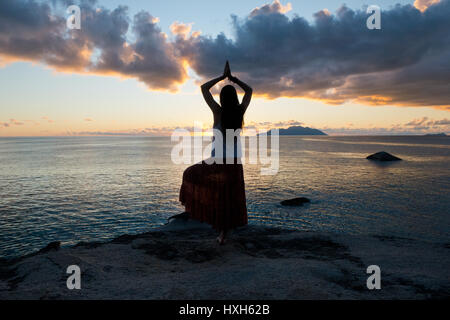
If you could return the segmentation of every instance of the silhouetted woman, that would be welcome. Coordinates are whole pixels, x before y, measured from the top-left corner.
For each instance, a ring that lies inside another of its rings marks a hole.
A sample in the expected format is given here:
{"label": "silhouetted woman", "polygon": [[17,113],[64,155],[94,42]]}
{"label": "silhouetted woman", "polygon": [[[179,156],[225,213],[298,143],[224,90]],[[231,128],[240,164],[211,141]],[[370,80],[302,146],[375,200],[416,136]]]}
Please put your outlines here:
{"label": "silhouetted woman", "polygon": [[[227,145],[226,133],[228,128],[238,136],[243,126],[244,114],[251,100],[252,90],[248,85],[231,75],[228,61],[223,75],[206,83],[201,86],[203,96],[213,113],[214,121],[213,127],[214,131],[212,157],[186,169],[183,174],[183,180],[180,192],[180,200],[192,219],[208,223],[220,233],[216,240],[221,244],[225,243],[226,233],[232,229],[247,224],[247,214],[243,168],[242,164],[238,160],[241,156],[240,145],[235,137],[233,145]],[[246,92],[241,103],[239,102],[236,90],[231,84],[223,87],[220,93],[220,106],[214,99],[210,91],[213,86],[226,78],[240,86]],[[223,136],[222,140],[217,136],[218,131]],[[216,159],[214,164],[211,159]],[[218,158],[222,158],[220,162]]]}

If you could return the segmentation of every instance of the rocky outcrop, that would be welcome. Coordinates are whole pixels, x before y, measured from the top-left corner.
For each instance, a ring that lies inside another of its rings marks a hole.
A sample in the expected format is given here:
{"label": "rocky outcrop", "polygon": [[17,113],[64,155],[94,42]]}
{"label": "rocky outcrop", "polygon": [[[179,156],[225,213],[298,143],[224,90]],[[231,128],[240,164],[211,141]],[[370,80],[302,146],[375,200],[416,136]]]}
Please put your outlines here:
{"label": "rocky outcrop", "polygon": [[306,203],[310,203],[310,201],[308,198],[304,197],[299,197],[295,198],[281,201],[281,205],[286,206],[301,206],[305,204]]}
{"label": "rocky outcrop", "polygon": [[[137,235],[124,235],[107,242],[81,243],[77,246],[57,248],[56,243],[44,250],[28,256],[11,260],[0,259],[0,300],[11,299],[223,299],[227,300],[250,299],[424,299],[450,297],[450,282],[447,269],[441,266],[450,265],[449,244],[431,243],[402,238],[364,235],[352,235],[299,231],[250,225],[233,231],[225,245],[218,245],[215,240],[217,232],[194,221],[174,218],[164,228]],[[374,263],[381,267],[381,290],[369,290],[366,286],[367,277],[366,268]],[[69,265],[78,265],[81,271],[81,290],[69,290],[65,284],[69,276],[66,272]]]}
{"label": "rocky outcrop", "polygon": [[386,152],[382,151],[368,156],[367,157],[366,159],[378,161],[398,161],[403,160]]}

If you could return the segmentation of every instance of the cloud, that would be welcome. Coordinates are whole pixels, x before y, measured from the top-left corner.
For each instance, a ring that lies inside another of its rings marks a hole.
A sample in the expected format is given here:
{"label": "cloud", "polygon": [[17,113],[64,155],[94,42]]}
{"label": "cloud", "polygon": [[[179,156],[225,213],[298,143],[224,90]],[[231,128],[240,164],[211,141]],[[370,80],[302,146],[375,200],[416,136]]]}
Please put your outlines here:
{"label": "cloud", "polygon": [[432,5],[440,2],[440,0],[415,0],[414,5],[416,8],[423,12],[424,11]]}
{"label": "cloud", "polygon": [[249,128],[264,130],[276,128],[286,128],[292,126],[297,126],[302,125],[305,123],[295,120],[289,120],[285,121],[279,121],[275,122],[267,121],[259,122],[251,121],[245,124],[245,129],[251,129]]}
{"label": "cloud", "polygon": [[418,135],[432,133],[450,133],[450,120],[446,119],[436,120],[430,119],[427,117],[420,118],[414,119],[404,124],[395,124],[384,127],[378,127],[370,125],[367,127],[358,127],[351,124],[341,127],[327,127],[317,128],[331,135]]}
{"label": "cloud", "polygon": [[[177,129],[183,129],[194,133],[194,125],[189,125],[187,126],[157,126],[142,128],[136,128],[124,130],[111,130],[101,131],[97,130],[89,131],[77,131],[75,132],[69,131],[65,134],[72,135],[90,135],[113,136],[115,135],[120,136],[134,135],[157,136],[170,136]],[[258,122],[252,121],[246,124],[244,128],[244,134],[249,132],[250,129],[259,130],[263,132],[267,131],[267,129],[278,128],[286,128],[292,126],[301,125],[304,123],[294,120],[286,120],[288,121],[269,122],[271,121]],[[200,122],[196,122],[195,125],[200,125],[204,132],[208,132],[211,128],[207,125]],[[199,126],[196,130],[200,130]]]}
{"label": "cloud", "polygon": [[132,136],[139,135],[139,133],[134,130],[129,131],[131,132],[121,131],[82,131],[76,132],[68,131],[67,130],[66,135],[77,136]]}
{"label": "cloud", "polygon": [[[180,127],[169,127],[161,126],[163,127],[141,128],[137,128],[124,130],[96,131],[67,131],[65,135],[73,135],[77,136],[82,135],[107,136],[169,136],[173,133],[175,129]],[[192,127],[182,127],[185,129],[192,131]]]}
{"label": "cloud", "polygon": [[450,126],[450,120],[448,119],[441,119],[443,120],[432,121],[428,122],[428,125],[433,126]]}
{"label": "cloud", "polygon": [[[1,0],[0,5],[0,55],[4,61],[24,60],[42,62],[60,71],[99,74],[106,74],[124,77],[134,77],[147,84],[149,88],[155,89],[174,90],[178,84],[183,82],[186,77],[186,72],[181,60],[176,57],[172,44],[167,41],[167,37],[157,26],[158,19],[143,11],[138,12],[130,22],[127,6],[120,6],[113,10],[98,6],[95,0],[82,0],[78,3],[81,9],[81,30],[68,30],[66,26],[66,18],[57,14],[68,6],[69,2],[64,0],[56,0],[40,2],[33,0]],[[127,41],[127,33],[131,30],[133,37],[133,42]]]}
{"label": "cloud", "polygon": [[[98,63],[93,66],[94,70],[105,72],[116,72],[124,76],[134,77],[145,83],[149,87],[153,89],[175,90],[177,85],[183,82],[187,76],[186,71],[181,61],[176,55],[176,51],[171,43],[167,42],[167,37],[159,28],[156,24],[155,18],[146,12],[142,11],[134,15],[132,31],[136,39],[132,44],[125,41],[124,36],[127,30],[124,25],[122,34],[119,43],[107,43],[101,47],[101,55]],[[114,25],[111,25],[111,33],[115,29]]]}
{"label": "cloud", "polygon": [[27,1],[21,0],[4,0],[0,2],[0,54],[11,60],[21,59],[22,60],[41,61],[53,66],[63,68],[70,66],[75,69],[87,64],[89,62],[80,49],[84,48],[85,43],[77,39],[72,39],[65,37],[65,19],[52,14],[51,6],[47,3],[42,3],[31,0]]}
{"label": "cloud", "polygon": [[432,128],[437,129],[444,129],[446,128],[450,130],[450,120],[446,118],[444,119],[438,120],[434,120],[430,119],[427,117],[422,117],[424,118],[415,119],[409,122],[404,125],[405,127],[409,127],[415,130],[428,129]]}
{"label": "cloud", "polygon": [[319,129],[329,135],[352,135],[356,136],[361,135],[405,135],[420,134],[411,130],[402,130],[395,126],[390,127],[373,127],[369,128],[359,127],[352,128],[346,127],[323,128]]}
{"label": "cloud", "polygon": [[249,17],[253,17],[258,15],[262,15],[276,13],[284,14],[292,10],[292,6],[291,3],[287,3],[287,5],[283,6],[280,2],[279,0],[275,0],[274,2],[270,4],[266,4],[260,7],[258,7],[252,10]]}
{"label": "cloud", "polygon": [[216,77],[223,68],[223,62],[229,59],[232,70],[253,86],[255,93],[269,98],[286,97],[301,97],[320,100],[332,104],[341,104],[349,101],[370,105],[431,106],[450,110],[450,91],[448,85],[450,81],[450,11],[450,0],[444,0],[422,12],[410,5],[396,5],[392,9],[382,11],[382,30],[370,30],[366,28],[367,13],[363,10],[353,10],[345,6],[340,7],[334,15],[323,10],[314,15],[314,23],[296,15],[291,19],[276,10],[265,10],[264,14],[253,13],[242,19],[232,15],[234,38],[228,38],[222,33],[215,37],[201,36],[194,39],[177,39],[177,46],[195,71],[204,78]]}
{"label": "cloud", "polygon": [[230,60],[232,71],[254,87],[255,94],[269,98],[296,97],[315,99],[331,104],[353,102],[368,105],[428,106],[450,110],[450,19],[450,0],[443,0],[432,5],[430,1],[417,0],[415,5],[398,5],[382,12],[382,30],[369,30],[365,27],[368,14],[363,10],[352,10],[344,5],[333,14],[325,9],[315,13],[313,23],[297,15],[290,18],[285,14],[293,7],[289,4],[283,5],[278,0],[254,9],[245,18],[231,17],[234,36],[229,38],[222,33],[214,37],[191,32],[191,25],[175,22],[170,26],[175,39],[169,38],[158,26],[158,19],[147,12],[141,10],[131,18],[125,5],[111,10],[99,6],[95,0],[82,0],[78,2],[82,12],[81,30],[67,30],[64,12],[69,0],[1,0],[0,5],[0,64],[18,60],[26,60],[44,63],[60,71],[110,75],[136,78],[153,90],[176,90],[187,78],[187,65],[204,79],[217,76],[223,69],[224,60]]}
{"label": "cloud", "polygon": [[[257,130],[257,132],[265,132],[269,129],[278,128],[284,128],[301,125],[318,129],[330,135],[417,135],[431,133],[450,133],[450,120],[447,119],[435,120],[426,117],[419,119],[415,119],[405,124],[395,124],[384,127],[368,126],[370,127],[359,127],[349,123],[347,126],[335,127],[328,126],[322,127],[303,123],[296,120],[278,121],[279,122],[263,121],[259,122],[253,121],[246,123],[243,131],[243,135],[248,135],[252,134],[252,130]],[[192,133],[194,129],[193,126],[156,126],[152,127],[128,129],[129,130],[93,131],[82,131],[76,132],[68,131],[66,135],[85,135],[108,136],[169,136],[177,129],[184,129]],[[208,128],[203,126],[204,132],[208,132]]]}
{"label": "cloud", "polygon": [[405,126],[410,126],[414,127],[423,125],[426,121],[427,123],[428,117],[422,117],[424,118],[416,119],[415,119],[405,124]]}
{"label": "cloud", "polygon": [[192,24],[186,24],[176,21],[170,25],[170,29],[173,34],[185,38],[188,36],[192,28]]}
{"label": "cloud", "polygon": [[400,125],[394,125],[390,127],[371,127],[367,128],[363,127],[359,127],[351,128],[347,127],[325,128],[318,128],[322,131],[330,135],[420,135],[432,133],[450,133],[450,128],[443,129],[441,128],[434,128],[427,126],[423,126],[411,128],[406,128]]}

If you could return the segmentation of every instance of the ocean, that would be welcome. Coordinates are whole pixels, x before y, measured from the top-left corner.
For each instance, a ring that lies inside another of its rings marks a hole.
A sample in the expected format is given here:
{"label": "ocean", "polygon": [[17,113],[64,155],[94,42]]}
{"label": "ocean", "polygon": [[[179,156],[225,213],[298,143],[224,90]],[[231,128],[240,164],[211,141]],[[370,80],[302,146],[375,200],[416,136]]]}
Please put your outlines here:
{"label": "ocean", "polygon": [[[433,136],[356,137],[306,136],[280,136],[279,171],[274,175],[261,175],[261,164],[244,164],[249,223],[310,231],[400,237],[439,243],[450,243],[450,138]],[[105,137],[78,137],[0,138],[0,257],[14,257],[33,252],[53,241],[61,241],[63,245],[71,245],[83,241],[103,241],[124,234],[135,234],[148,231],[164,224],[171,215],[184,212],[177,198],[185,164],[174,164],[171,159],[171,151],[175,144],[169,137],[155,137],[109,136]],[[400,157],[403,161],[381,164],[367,160],[365,156],[380,151],[385,151]],[[308,197],[312,202],[302,207],[282,207],[279,201],[300,196]]]}

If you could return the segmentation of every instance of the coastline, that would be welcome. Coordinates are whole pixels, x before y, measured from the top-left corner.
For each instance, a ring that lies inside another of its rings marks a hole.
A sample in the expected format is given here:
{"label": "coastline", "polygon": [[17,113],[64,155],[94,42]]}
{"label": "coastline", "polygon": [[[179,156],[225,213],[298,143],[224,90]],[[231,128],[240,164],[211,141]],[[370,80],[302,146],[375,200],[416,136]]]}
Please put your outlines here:
{"label": "coastline", "polygon": [[[156,230],[138,235],[123,235],[107,242],[80,243],[71,247],[60,248],[54,243],[35,253],[14,259],[0,261],[0,299],[188,299],[276,299],[442,299],[450,297],[450,282],[447,271],[450,264],[450,244],[439,244],[395,237],[324,234],[250,225],[233,231],[226,245],[220,246],[214,241],[216,233],[208,226],[192,221],[185,222],[178,219]],[[66,286],[66,267],[76,264],[81,268],[81,290],[69,290]],[[366,288],[367,267],[374,264],[381,267],[381,290],[370,290]]]}

